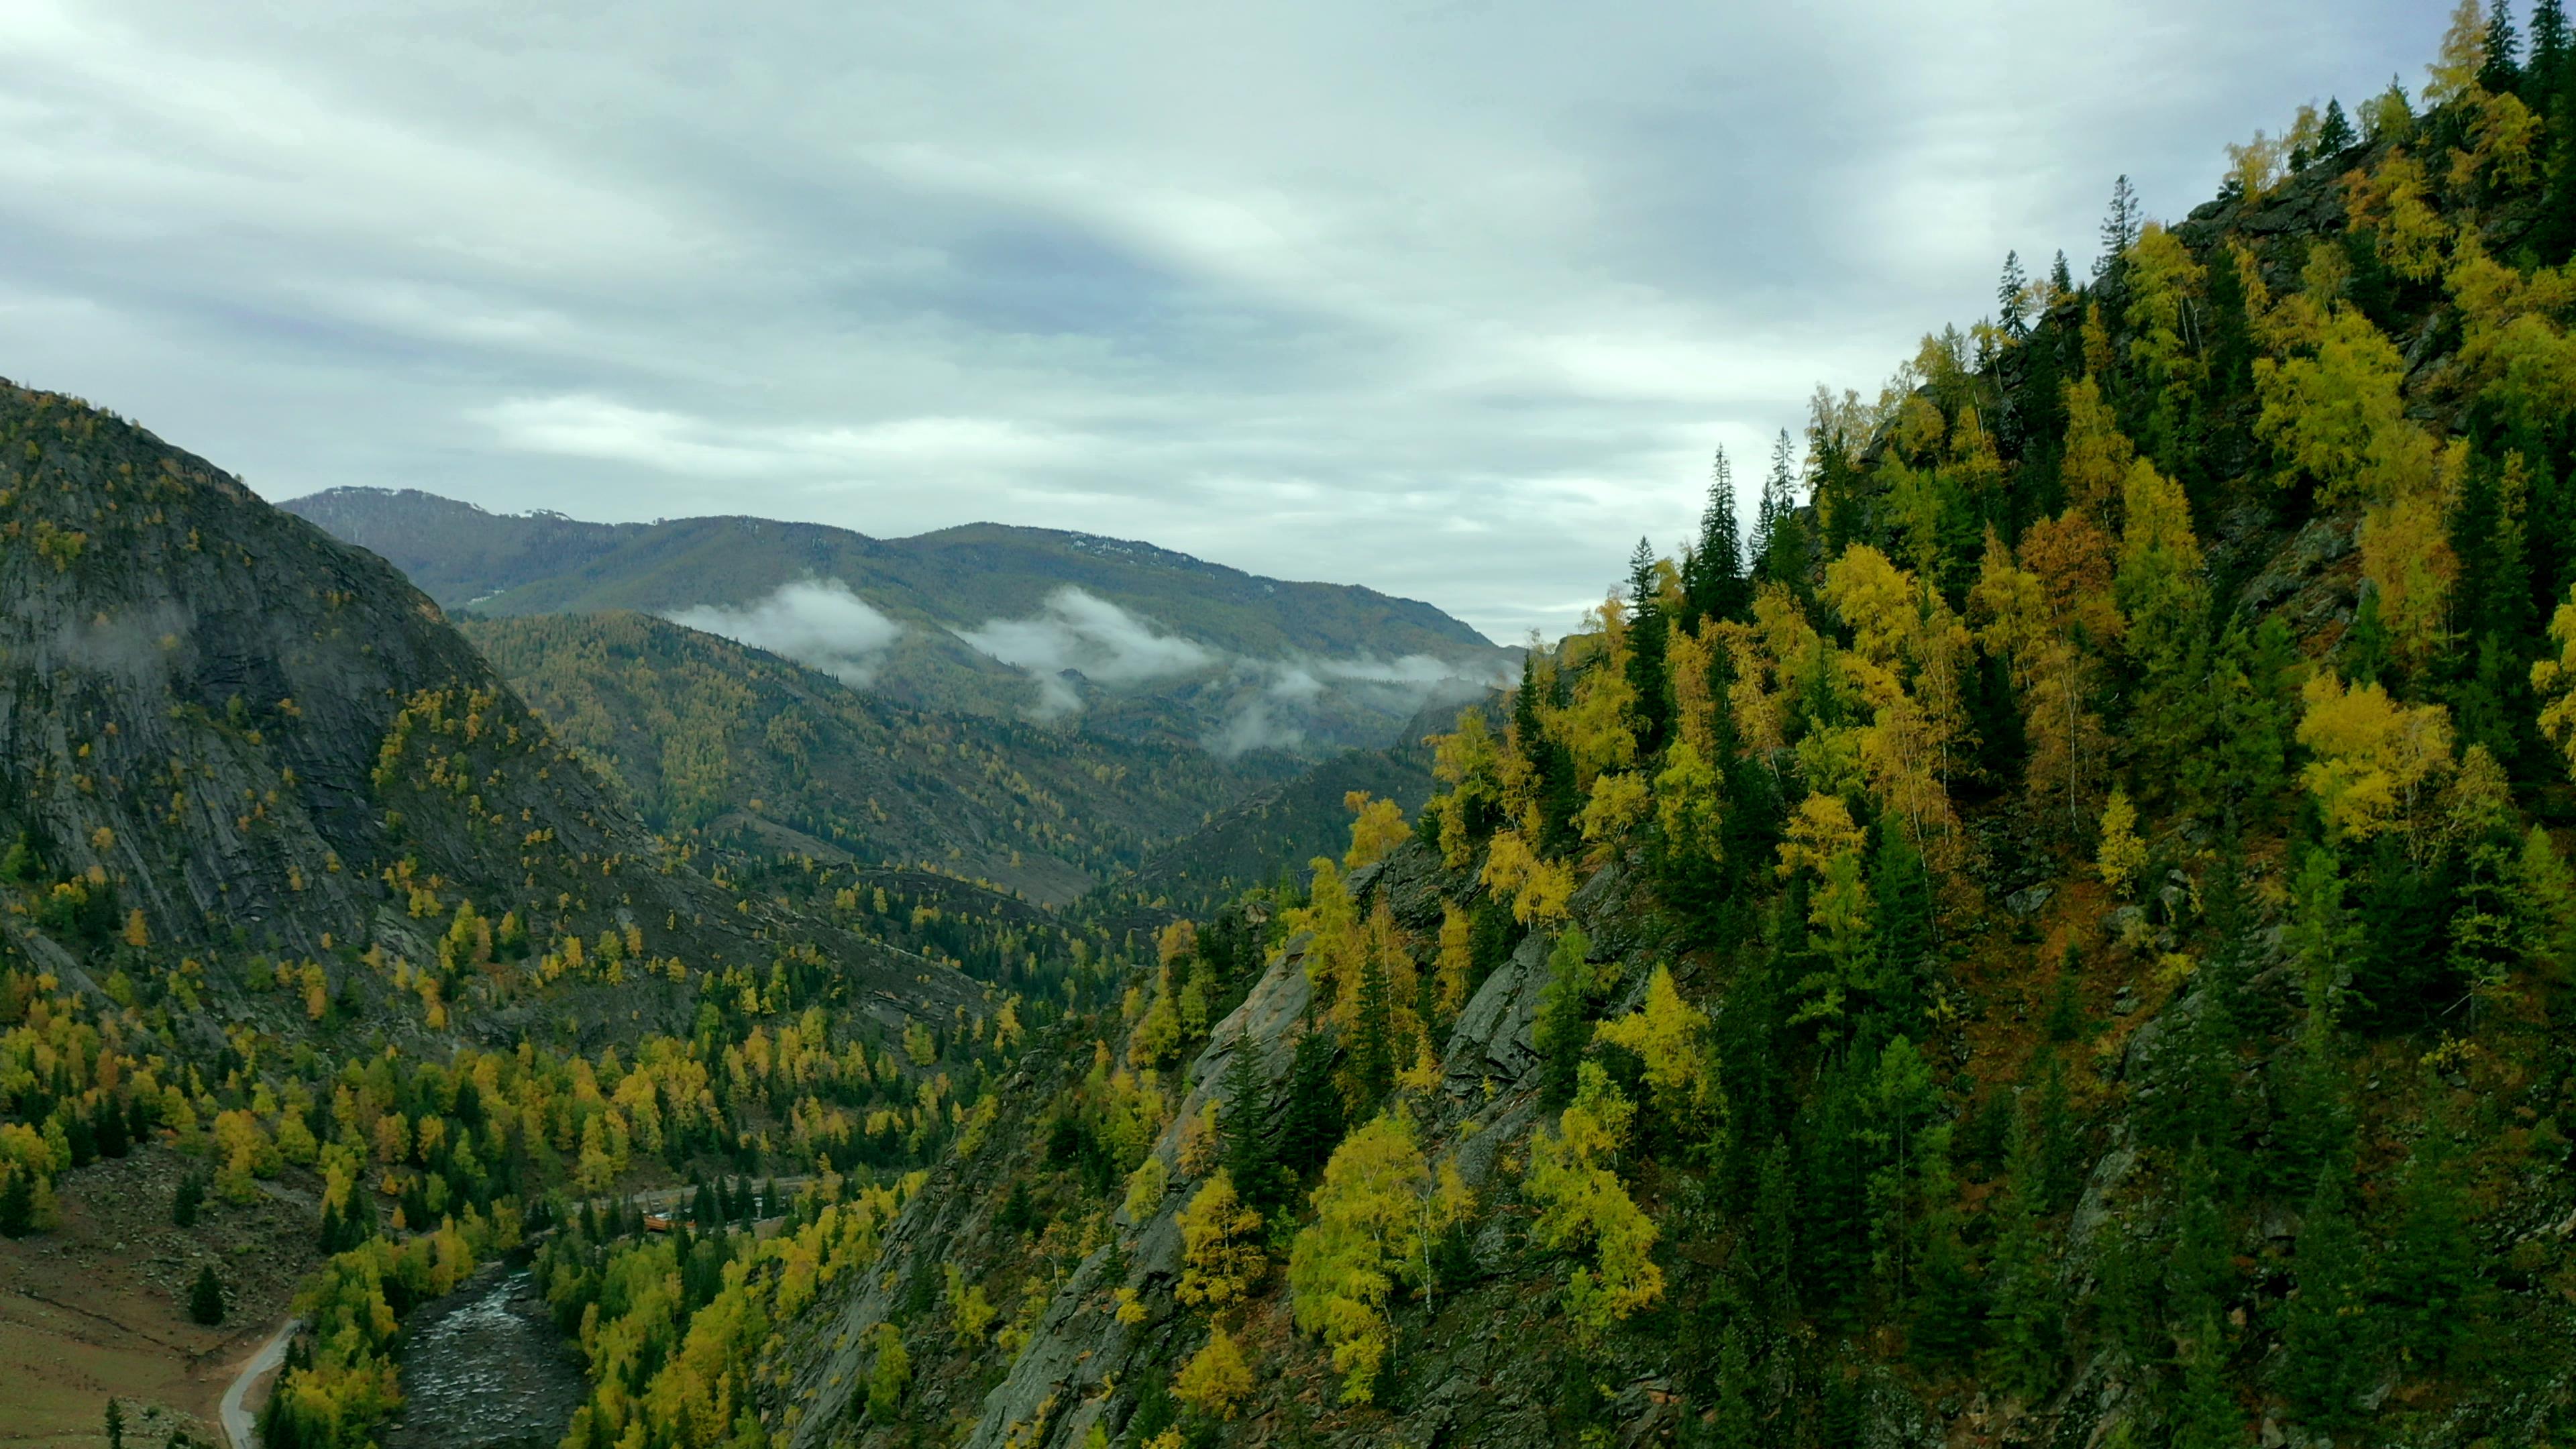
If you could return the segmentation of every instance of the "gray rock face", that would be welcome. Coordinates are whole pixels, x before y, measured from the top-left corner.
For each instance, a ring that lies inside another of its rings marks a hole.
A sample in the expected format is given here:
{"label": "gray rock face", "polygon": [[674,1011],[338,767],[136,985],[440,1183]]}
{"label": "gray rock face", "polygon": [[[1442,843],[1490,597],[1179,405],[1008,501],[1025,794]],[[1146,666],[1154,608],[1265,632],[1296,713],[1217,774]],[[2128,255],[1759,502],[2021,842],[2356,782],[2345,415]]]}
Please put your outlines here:
{"label": "gray rock face", "polygon": [[[0,547],[0,775],[15,786],[0,802],[0,847],[24,836],[56,879],[100,873],[118,925],[134,910],[156,948],[221,947],[211,978],[248,950],[321,962],[334,995],[364,1013],[391,988],[343,955],[373,946],[420,963],[461,899],[495,920],[516,909],[532,938],[636,931],[648,956],[680,956],[694,968],[772,960],[766,907],[737,912],[735,898],[671,858],[582,760],[563,747],[422,594],[385,562],[263,502],[235,479],[129,424],[69,400],[0,384],[0,426],[13,466],[0,480],[0,525],[37,544]],[[540,1009],[619,1033],[675,1023],[687,994],[644,982],[596,986],[568,975]],[[977,994],[948,968],[850,941],[839,965],[902,1000],[965,1003]],[[226,1009],[261,1009],[242,983],[210,978],[209,990]],[[0,930],[34,950],[31,924],[11,917]],[[463,1029],[511,1035],[514,1024],[485,1017]],[[274,1024],[300,1030],[301,1012],[283,1012]]]}
{"label": "gray rock face", "polygon": [[1547,979],[1547,959],[1553,944],[1538,932],[1526,937],[1510,958],[1493,970],[1461,1013],[1443,1055],[1448,1091],[1461,1097],[1490,1079],[1514,1081],[1536,1068],[1538,1059],[1534,1043],[1534,1020]]}

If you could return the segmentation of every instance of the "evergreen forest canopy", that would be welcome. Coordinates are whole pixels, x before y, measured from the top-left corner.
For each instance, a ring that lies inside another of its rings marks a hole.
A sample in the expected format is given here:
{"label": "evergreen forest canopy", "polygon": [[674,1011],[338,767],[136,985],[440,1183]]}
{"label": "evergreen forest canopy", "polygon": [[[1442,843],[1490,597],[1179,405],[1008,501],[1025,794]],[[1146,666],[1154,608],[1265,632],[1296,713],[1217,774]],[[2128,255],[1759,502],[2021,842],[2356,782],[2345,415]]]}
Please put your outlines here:
{"label": "evergreen forest canopy", "polygon": [[[116,834],[191,819],[185,760],[155,761],[148,799],[107,770],[160,700],[42,746],[51,798],[117,805],[107,840],[29,813],[9,857],[0,1022],[0,1230],[38,1233],[98,1156],[173,1150],[205,1165],[204,1211],[290,1172],[320,1187],[312,1321],[265,1422],[272,1445],[367,1444],[395,1407],[404,1316],[488,1256],[527,1250],[589,1376],[564,1447],[1546,1443],[2555,1444],[2576,1436],[2576,1060],[2561,1020],[2576,959],[2576,384],[2576,48],[2558,0],[2516,17],[2464,0],[2421,87],[2323,107],[2234,149],[2220,197],[2167,225],[2119,184],[2090,275],[2006,261],[1993,318],[1929,337],[1877,397],[1819,391],[1800,446],[1784,433],[1740,540],[1731,465],[1718,458],[1702,533],[1674,560],[1642,542],[1621,584],[1493,709],[1470,709],[1429,743],[1438,791],[1419,812],[1352,788],[1347,848],[1216,908],[1131,897],[1055,912],[945,878],[683,840],[646,865],[487,824],[486,793],[546,811],[585,767],[507,693],[418,696],[371,725],[372,809],[402,808],[366,937],[205,929],[145,909]],[[113,420],[21,398],[9,414],[3,581],[29,599],[89,588],[139,511],[203,510],[204,482],[89,466]],[[249,705],[186,717],[243,770],[295,735],[292,711]],[[722,938],[670,908],[658,933],[572,888],[594,875],[759,923]],[[857,941],[924,967],[906,992],[853,987]],[[644,1232],[633,1189],[695,1183],[673,1232]],[[503,852],[473,891],[404,858]],[[529,1001],[590,1011],[593,1033],[527,1030]]]}

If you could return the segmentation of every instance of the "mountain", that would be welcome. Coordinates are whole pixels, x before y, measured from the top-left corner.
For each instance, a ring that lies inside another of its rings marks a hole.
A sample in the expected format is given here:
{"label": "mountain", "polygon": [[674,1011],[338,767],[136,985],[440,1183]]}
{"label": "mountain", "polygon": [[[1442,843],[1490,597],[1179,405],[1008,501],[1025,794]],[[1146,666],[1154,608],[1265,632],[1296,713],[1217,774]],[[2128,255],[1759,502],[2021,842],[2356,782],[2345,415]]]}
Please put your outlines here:
{"label": "mountain", "polygon": [[[192,1312],[220,1306],[238,1272],[258,1303],[299,1302],[312,1325],[265,1431],[271,1445],[370,1438],[390,1408],[401,1316],[600,1197],[731,1174],[902,1171],[934,1158],[964,1126],[952,1100],[1008,1063],[1027,1032],[1089,1002],[1123,969],[1117,941],[969,881],[655,833],[601,777],[390,564],[262,501],[215,466],[79,400],[0,383],[0,870],[0,1281],[57,1306],[9,1325],[56,1361],[113,1327],[121,1395],[187,1379],[185,1355],[223,1346],[179,1322],[189,1286],[123,1270],[121,1239],[136,1231],[214,1277]],[[1027,778],[977,744],[891,712],[834,715],[783,663],[734,659],[734,690],[765,703],[763,739],[955,761],[952,813],[977,830],[1061,807],[1033,750]],[[1140,850],[1124,832],[1180,828],[1195,777],[1136,769],[1134,813],[1062,832],[1091,851]],[[679,796],[707,780],[677,763],[697,737],[682,732],[625,762]],[[1108,748],[1059,752],[1061,769],[1100,787],[1118,775]],[[693,704],[716,670],[667,661],[654,683]],[[72,1421],[54,1398],[22,1406],[65,1434],[98,1421],[86,1396]],[[253,1257],[243,1234],[282,1212],[305,1226]],[[886,803],[915,823],[932,807],[890,792]],[[54,1258],[56,1232],[84,1258],[96,1272]],[[314,1263],[300,1298],[278,1274]],[[123,1199],[141,1181],[168,1195],[141,1205]],[[629,637],[684,630],[630,620]]]}
{"label": "mountain", "polygon": [[1142,543],[1071,532],[977,524],[891,541],[828,526],[731,516],[603,526],[545,514],[502,516],[417,491],[338,488],[281,505],[394,562],[444,605],[495,617],[630,610],[665,616],[798,657],[915,707],[1081,720],[1091,733],[1202,744],[1228,756],[1263,747],[1320,755],[1344,746],[1379,747],[1428,697],[1460,698],[1492,682],[1513,656],[1433,607],[1359,587],[1269,580]]}
{"label": "mountain", "polygon": [[[2576,63],[2526,75],[2481,47],[2478,7],[2464,6],[2421,115],[2399,90],[2248,147],[2225,194],[2169,226],[2142,222],[2123,185],[2097,277],[2008,275],[1996,326],[1933,334],[1876,403],[1824,395],[1812,424],[1806,507],[1773,506],[1749,561],[1717,530],[1532,666],[1505,709],[1441,740],[1427,823],[1361,816],[1351,859],[1167,931],[1123,1002],[1034,1045],[996,1089],[993,1124],[872,1215],[831,1285],[751,1347],[788,1445],[1582,1444],[2470,1444],[2561,1442],[2576,1425],[2576,1168],[2565,1015],[2576,970],[2576,794],[2576,408]],[[601,1442],[645,1424],[609,1364],[575,1432]],[[694,1403],[710,1371],[673,1365],[647,1391]]]}
{"label": "mountain", "polygon": [[465,621],[464,634],[569,743],[622,784],[652,827],[663,832],[764,833],[778,846],[875,864],[922,864],[994,883],[1044,903],[1064,902],[1121,873],[1266,782],[1258,765],[1289,763],[1267,754],[1230,764],[1205,753],[1051,730],[1016,721],[912,710],[777,656],[643,614],[608,612]]}

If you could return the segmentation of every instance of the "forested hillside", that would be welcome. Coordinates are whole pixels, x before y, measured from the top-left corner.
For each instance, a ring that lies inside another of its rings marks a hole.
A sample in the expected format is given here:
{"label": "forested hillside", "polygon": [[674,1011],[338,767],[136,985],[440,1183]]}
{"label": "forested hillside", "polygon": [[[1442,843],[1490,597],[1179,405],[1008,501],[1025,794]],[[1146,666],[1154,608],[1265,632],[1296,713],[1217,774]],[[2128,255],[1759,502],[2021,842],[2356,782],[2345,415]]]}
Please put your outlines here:
{"label": "forested hillside", "polygon": [[498,618],[633,610],[665,616],[798,658],[911,708],[1014,718],[1029,715],[1119,740],[1204,749],[1229,758],[1257,750],[1320,758],[1347,747],[1380,748],[1428,698],[1468,698],[1507,668],[1510,655],[1433,606],[1352,586],[1265,579],[1144,543],[1059,531],[979,523],[893,540],[822,525],[731,516],[603,526],[546,514],[499,516],[425,493],[342,487],[282,505],[395,563],[443,604]]}
{"label": "forested hillside", "polygon": [[[2523,38],[2471,1],[2456,14],[2424,90],[2300,110],[2285,135],[2241,147],[2219,200],[2159,224],[2120,186],[2093,276],[2009,263],[1993,319],[1931,336],[1876,398],[1824,392],[1740,546],[1726,487],[1678,560],[1645,547],[1587,627],[1531,662],[1500,723],[1472,714],[1436,746],[1441,791],[1415,823],[1373,804],[1299,899],[1253,898],[1196,934],[1176,928],[1121,1011],[1066,1023],[1006,1084],[1000,1125],[939,1164],[823,1302],[761,1355],[770,1433],[798,1444],[1576,1443],[2541,1444],[2576,1432],[2576,1200],[2564,992],[2576,958],[2576,879],[2565,860],[2576,670],[2576,279],[2576,81],[2563,14],[2544,4]],[[604,1378],[572,1442],[680,1442]]]}
{"label": "forested hillside", "polygon": [[[846,862],[750,860],[699,841],[658,839],[390,566],[258,501],[235,480],[112,415],[57,395],[0,387],[0,766],[13,786],[0,807],[0,1232],[11,1338],[50,1363],[105,1324],[148,1350],[155,1322],[220,1322],[244,1263],[213,1251],[268,1215],[303,1219],[294,1241],[259,1257],[322,1263],[299,1302],[309,1323],[269,1414],[271,1445],[367,1443],[396,1403],[391,1357],[408,1310],[560,1223],[584,1200],[700,1178],[802,1177],[807,1214],[936,1155],[962,1129],[1028,1031],[1100,995],[1122,944],[971,885],[859,871]],[[69,1302],[68,1330],[18,1318],[36,1290],[81,1295],[93,1286],[42,1262],[66,1213],[90,1223],[135,1206],[106,1200],[135,1181],[176,1183],[143,1211],[172,1225],[200,1287],[182,1301]],[[70,1432],[41,1395],[14,1405],[46,1433]]]}
{"label": "forested hillside", "polygon": [[855,857],[872,864],[928,865],[1057,904],[1133,867],[1153,849],[1190,831],[1290,762],[1268,755],[1231,763],[1200,752],[1055,731],[1016,721],[909,710],[772,655],[643,615],[610,613],[466,621],[463,633],[567,740],[621,782],[652,827],[671,835],[770,831],[776,847]]}

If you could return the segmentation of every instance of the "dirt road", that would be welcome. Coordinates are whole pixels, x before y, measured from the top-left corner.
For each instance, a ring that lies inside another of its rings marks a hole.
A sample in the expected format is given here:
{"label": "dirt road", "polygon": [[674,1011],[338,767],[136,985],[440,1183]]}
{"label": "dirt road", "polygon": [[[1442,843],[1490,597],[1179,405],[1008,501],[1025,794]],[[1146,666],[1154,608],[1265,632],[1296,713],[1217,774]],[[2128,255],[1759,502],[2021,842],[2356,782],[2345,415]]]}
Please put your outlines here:
{"label": "dirt road", "polygon": [[223,1427],[233,1449],[257,1449],[257,1439],[253,1414],[245,1402],[247,1393],[260,1378],[276,1369],[282,1362],[293,1335],[300,1326],[300,1318],[289,1318],[246,1364],[227,1389],[221,1401],[220,1414]]}

